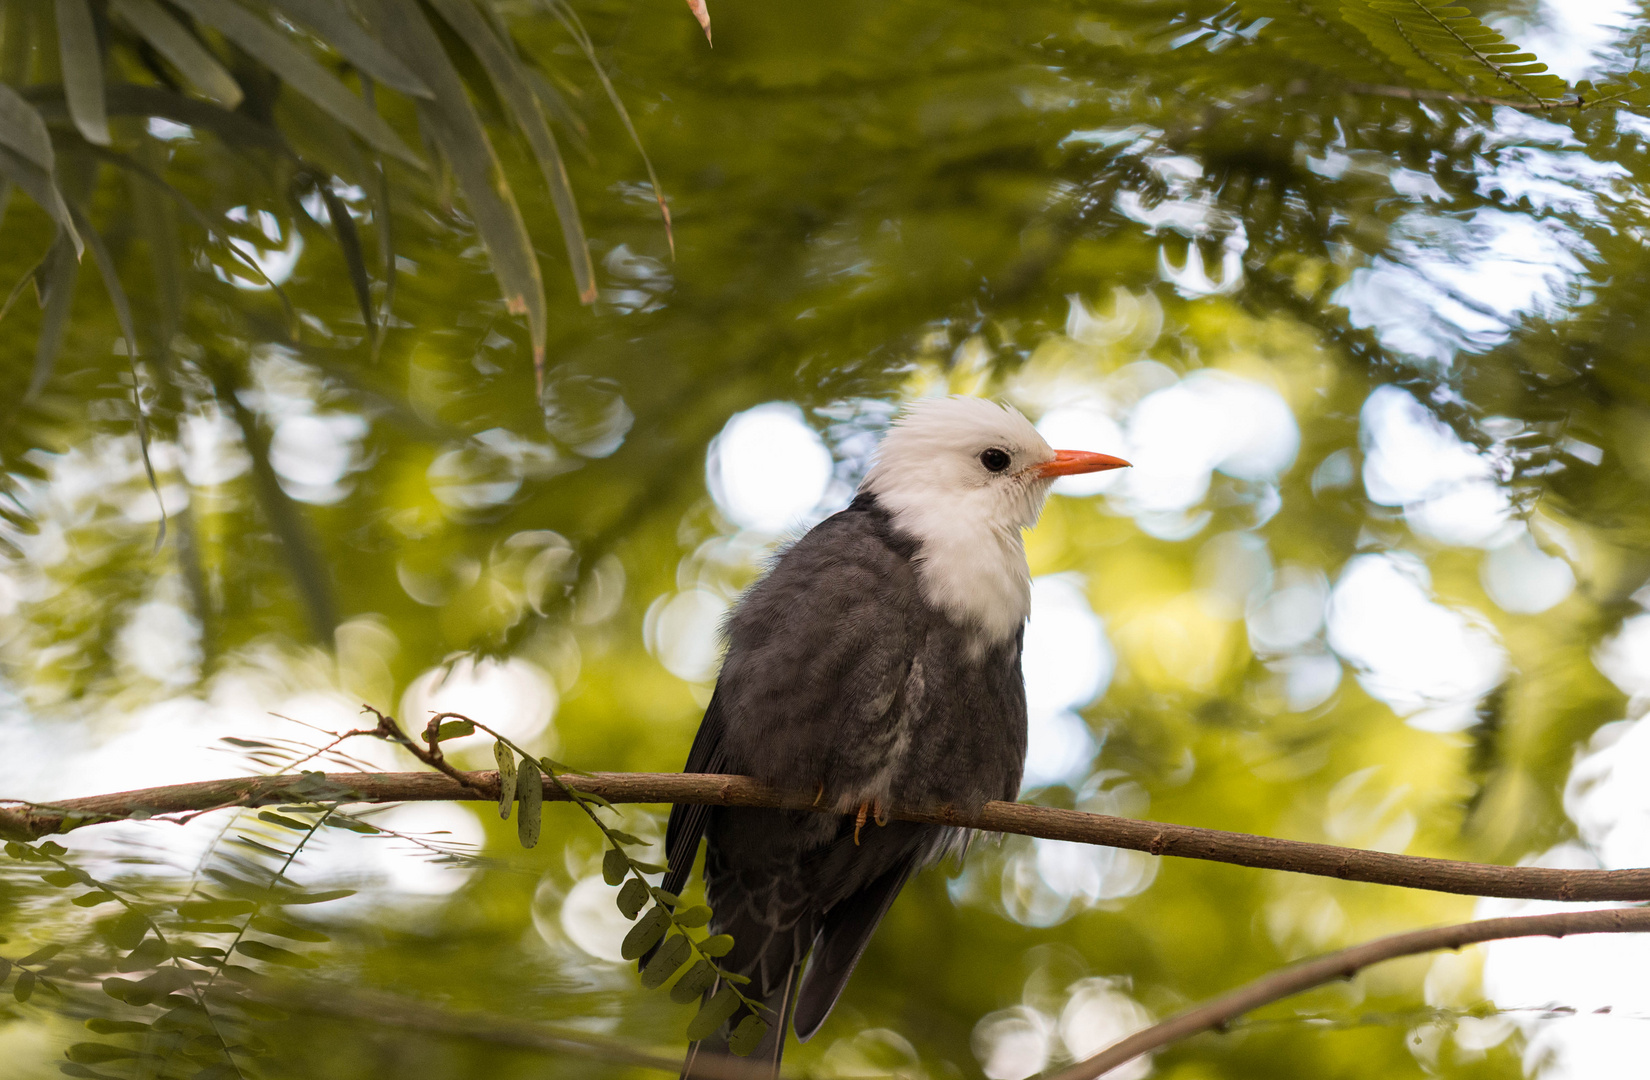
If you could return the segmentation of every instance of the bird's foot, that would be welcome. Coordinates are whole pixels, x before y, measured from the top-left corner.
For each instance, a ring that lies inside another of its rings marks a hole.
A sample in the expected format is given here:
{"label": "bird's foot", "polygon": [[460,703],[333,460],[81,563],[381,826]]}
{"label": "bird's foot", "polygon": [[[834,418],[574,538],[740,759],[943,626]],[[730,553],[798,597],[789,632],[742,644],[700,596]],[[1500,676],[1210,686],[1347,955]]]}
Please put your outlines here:
{"label": "bird's foot", "polygon": [[880,800],[869,800],[859,805],[855,819],[854,844],[859,845],[859,835],[868,818],[874,821],[879,827],[886,825],[889,819],[886,808],[881,804]]}

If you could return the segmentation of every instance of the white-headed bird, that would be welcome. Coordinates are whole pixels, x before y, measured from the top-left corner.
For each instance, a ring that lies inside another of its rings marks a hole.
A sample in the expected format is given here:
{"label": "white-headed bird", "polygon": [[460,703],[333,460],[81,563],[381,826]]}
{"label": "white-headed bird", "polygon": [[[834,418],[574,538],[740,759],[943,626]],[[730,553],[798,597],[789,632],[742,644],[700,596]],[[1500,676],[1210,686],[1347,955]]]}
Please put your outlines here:
{"label": "white-headed bird", "polygon": [[[777,558],[768,574],[745,594],[728,619],[726,659],[684,771],[747,774],[780,788],[814,793],[836,813],[678,805],[669,817],[665,890],[681,893],[702,835],[707,841],[705,875],[712,930],[735,939],[722,965],[751,979],[743,992],[765,1003],[769,1031],[753,1057],[777,1069],[788,1026],[806,1041],[828,1016],[879,922],[910,875],[965,840],[960,830],[886,819],[888,806],[950,804],[968,811],[1017,796],[1028,742],[1021,648],[1030,602],[1030,577],[1020,533],[1036,522],[1052,483],[1058,476],[1119,468],[1129,463],[1106,454],[1052,449],[1019,412],[982,399],[956,397],[919,401],[894,422],[851,506],[818,524]],[[690,1048],[683,1075],[691,1078],[702,1055],[724,1052],[735,1017],[717,1034]]]}

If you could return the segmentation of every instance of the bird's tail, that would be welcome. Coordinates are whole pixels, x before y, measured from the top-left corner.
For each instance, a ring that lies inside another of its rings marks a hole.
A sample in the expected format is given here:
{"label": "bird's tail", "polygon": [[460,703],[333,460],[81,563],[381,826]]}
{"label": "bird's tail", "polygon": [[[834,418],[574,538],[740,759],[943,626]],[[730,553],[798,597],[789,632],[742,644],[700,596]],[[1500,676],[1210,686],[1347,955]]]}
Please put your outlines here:
{"label": "bird's tail", "polygon": [[[729,1034],[751,1011],[743,1005],[716,1033],[690,1045],[682,1069],[681,1080],[756,1080],[760,1078],[777,1077],[792,1012],[794,1008],[801,964],[793,964],[788,975],[763,1001],[764,1009],[761,1015],[768,1025],[767,1031],[755,1050],[747,1056],[735,1057],[729,1051]],[[720,980],[707,994],[707,998],[719,988]]]}

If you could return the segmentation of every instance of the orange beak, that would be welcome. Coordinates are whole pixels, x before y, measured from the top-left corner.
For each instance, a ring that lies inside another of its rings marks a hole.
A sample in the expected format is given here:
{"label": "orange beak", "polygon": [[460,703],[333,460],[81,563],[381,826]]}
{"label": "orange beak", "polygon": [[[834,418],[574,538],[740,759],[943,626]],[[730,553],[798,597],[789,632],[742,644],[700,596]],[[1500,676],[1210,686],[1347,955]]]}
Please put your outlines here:
{"label": "orange beak", "polygon": [[1037,468],[1038,475],[1047,478],[1104,471],[1131,466],[1130,462],[1110,455],[1083,451],[1059,450],[1052,461],[1047,462]]}

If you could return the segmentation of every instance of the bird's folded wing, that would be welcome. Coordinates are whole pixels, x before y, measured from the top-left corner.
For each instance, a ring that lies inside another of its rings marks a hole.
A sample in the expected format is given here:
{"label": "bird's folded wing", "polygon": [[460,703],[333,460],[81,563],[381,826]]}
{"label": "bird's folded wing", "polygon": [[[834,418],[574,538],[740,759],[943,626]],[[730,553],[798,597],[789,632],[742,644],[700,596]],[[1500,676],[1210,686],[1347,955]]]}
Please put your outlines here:
{"label": "bird's folded wing", "polygon": [[[711,807],[702,805],[677,804],[672,807],[668,820],[665,847],[668,871],[661,885],[665,890],[679,895],[686,886],[709,815]],[[713,697],[702,721],[683,771],[687,773],[719,773],[727,766],[721,744],[724,727],[718,695]]]}

